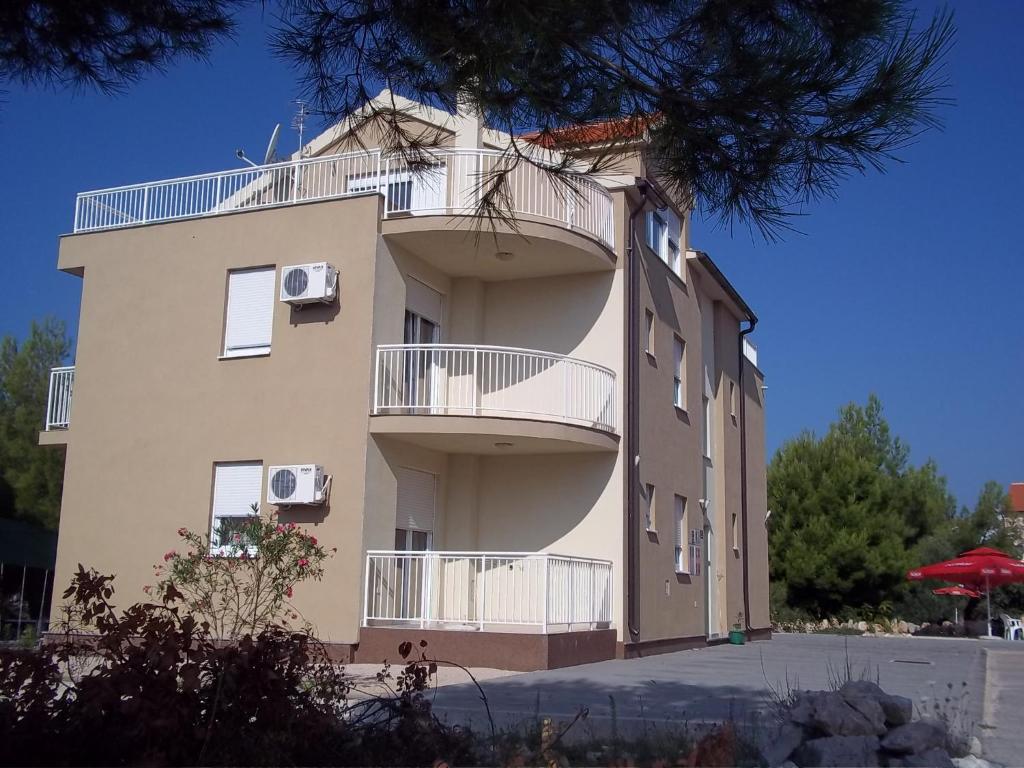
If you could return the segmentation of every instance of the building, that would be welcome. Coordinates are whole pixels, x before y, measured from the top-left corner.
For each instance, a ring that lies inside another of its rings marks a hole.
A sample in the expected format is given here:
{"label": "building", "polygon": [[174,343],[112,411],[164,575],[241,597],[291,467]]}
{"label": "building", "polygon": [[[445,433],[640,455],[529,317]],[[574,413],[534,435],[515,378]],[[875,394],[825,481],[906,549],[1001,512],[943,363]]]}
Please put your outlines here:
{"label": "building", "polygon": [[[323,544],[339,547],[322,583],[303,585],[296,604],[340,658],[378,662],[406,639],[427,639],[436,656],[472,664],[528,669],[673,650],[723,638],[735,624],[757,637],[769,629],[763,381],[750,340],[756,317],[707,255],[690,247],[690,213],[665,197],[645,160],[642,135],[623,152],[617,175],[579,179],[579,194],[561,195],[543,173],[522,165],[509,178],[518,232],[498,221],[493,232],[473,215],[482,173],[501,167],[501,137],[470,116],[449,114],[400,99],[411,121],[446,137],[429,170],[414,172],[343,121],[309,143],[299,157],[274,165],[79,194],[73,233],[60,238],[59,268],[84,279],[76,366],[54,372],[44,443],[66,445],[67,456],[56,581],[63,586],[78,562],[115,574],[121,593],[140,589],[181,525],[203,531],[294,485],[273,483],[269,467],[317,464],[330,479],[326,502],[283,506],[279,518],[309,526]],[[336,299],[295,306],[279,298],[323,284],[323,262],[337,270]],[[320,263],[296,276],[288,267]]]}
{"label": "building", "polygon": [[1015,482],[1010,484],[1008,489],[1009,505],[1004,516],[1004,522],[1012,533],[1014,544],[1019,548],[1024,546],[1024,482]]}

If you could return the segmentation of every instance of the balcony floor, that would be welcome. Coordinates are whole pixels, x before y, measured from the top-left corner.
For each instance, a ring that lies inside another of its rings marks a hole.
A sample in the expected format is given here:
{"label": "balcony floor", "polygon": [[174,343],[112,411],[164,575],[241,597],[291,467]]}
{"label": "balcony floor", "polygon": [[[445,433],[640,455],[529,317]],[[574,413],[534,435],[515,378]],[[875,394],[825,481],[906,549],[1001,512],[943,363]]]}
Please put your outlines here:
{"label": "balcony floor", "polygon": [[604,452],[617,452],[619,444],[619,436],[603,430],[556,422],[516,418],[476,416],[432,415],[395,415],[371,415],[369,430],[371,434],[390,437],[436,451],[459,454],[538,454]]}

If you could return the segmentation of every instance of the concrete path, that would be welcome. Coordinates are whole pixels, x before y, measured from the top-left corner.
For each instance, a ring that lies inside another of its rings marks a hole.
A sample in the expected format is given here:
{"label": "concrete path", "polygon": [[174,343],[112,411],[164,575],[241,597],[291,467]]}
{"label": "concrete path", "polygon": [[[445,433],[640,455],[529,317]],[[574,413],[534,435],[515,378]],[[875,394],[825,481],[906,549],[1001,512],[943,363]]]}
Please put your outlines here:
{"label": "concrete path", "polygon": [[[509,725],[533,719],[538,713],[563,722],[572,719],[583,706],[589,709],[589,728],[606,726],[614,719],[619,729],[665,724],[693,723],[731,718],[738,722],[761,722],[772,712],[774,696],[796,689],[827,689],[832,681],[848,675],[878,681],[886,691],[910,697],[921,714],[939,713],[973,731],[981,722],[985,695],[985,643],[971,640],[779,634],[771,640],[739,646],[719,646],[631,660],[602,662],[557,670],[521,674],[481,682],[493,714],[498,724]],[[474,686],[451,684],[436,690],[435,707],[451,720],[483,726],[485,721],[478,693]],[[995,702],[995,712],[1024,711],[1013,703],[1022,691],[1008,688],[1009,693]]]}
{"label": "concrete path", "polygon": [[987,686],[983,710],[983,721],[979,730],[986,758],[1008,766],[1024,766],[1024,643],[1000,643],[996,641],[986,641],[985,648]]}

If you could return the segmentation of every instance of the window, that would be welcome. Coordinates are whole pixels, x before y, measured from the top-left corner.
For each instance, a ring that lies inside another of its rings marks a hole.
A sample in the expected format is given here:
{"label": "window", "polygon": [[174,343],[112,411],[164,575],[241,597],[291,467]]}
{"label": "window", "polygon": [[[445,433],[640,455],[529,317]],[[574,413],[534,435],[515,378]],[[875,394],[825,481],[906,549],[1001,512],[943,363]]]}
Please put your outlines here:
{"label": "window", "polygon": [[653,484],[647,483],[645,486],[646,496],[645,519],[645,529],[649,532],[654,532],[656,528],[655,492],[655,488]]}
{"label": "window", "polygon": [[240,552],[239,545],[243,543],[241,532],[257,512],[262,490],[263,466],[261,462],[234,462],[214,464],[214,484],[211,535],[211,552],[223,555],[236,555]]}
{"label": "window", "polygon": [[737,414],[736,407],[736,399],[735,382],[729,381],[729,388],[730,414],[735,420]]}
{"label": "window", "polygon": [[273,318],[276,268],[267,268],[237,270],[228,272],[228,290],[223,357],[253,356],[270,353]]}
{"label": "window", "polygon": [[681,254],[681,222],[678,216],[669,208],[647,211],[646,242],[650,249],[680,278],[684,278]]}
{"label": "window", "polygon": [[686,542],[686,499],[677,494],[674,498],[675,503],[674,538],[674,557],[675,569],[677,573],[688,573]]}
{"label": "window", "polygon": [[685,378],[684,374],[685,362],[685,342],[676,335],[674,338],[674,368],[673,366],[674,377],[673,402],[676,407],[682,410],[686,409],[685,398]]}
{"label": "window", "polygon": [[739,538],[738,517],[736,513],[731,514],[731,525],[732,545],[733,551],[739,551]]}
{"label": "window", "polygon": [[710,459],[712,454],[712,407],[710,399],[706,396],[702,397],[703,411],[702,449],[704,457]]}
{"label": "window", "polygon": [[646,343],[645,352],[649,355],[654,356],[654,336],[655,320],[654,313],[648,309],[645,313]]}
{"label": "window", "polygon": [[666,252],[666,242],[668,227],[667,209],[647,211],[647,244],[651,250],[664,260]]}

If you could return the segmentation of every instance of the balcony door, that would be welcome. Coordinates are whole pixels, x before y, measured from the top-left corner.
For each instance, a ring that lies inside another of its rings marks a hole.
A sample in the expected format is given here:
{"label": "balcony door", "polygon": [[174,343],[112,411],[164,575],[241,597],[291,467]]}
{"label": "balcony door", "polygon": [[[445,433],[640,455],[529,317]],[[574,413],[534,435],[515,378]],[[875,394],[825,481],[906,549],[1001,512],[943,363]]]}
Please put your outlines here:
{"label": "balcony door", "polygon": [[437,350],[419,346],[439,344],[441,340],[441,322],[443,298],[440,293],[410,277],[407,284],[407,301],[404,321],[403,344],[418,346],[406,351],[404,363],[404,404],[415,413],[433,413],[440,403],[442,387],[441,361]]}
{"label": "balcony door", "polygon": [[432,574],[427,559],[418,553],[430,551],[432,547],[437,481],[437,476],[428,472],[402,467],[396,471],[397,489],[395,551],[410,554],[397,557],[398,579],[396,586],[400,591],[400,617],[408,619],[424,619],[426,602],[429,597]]}

